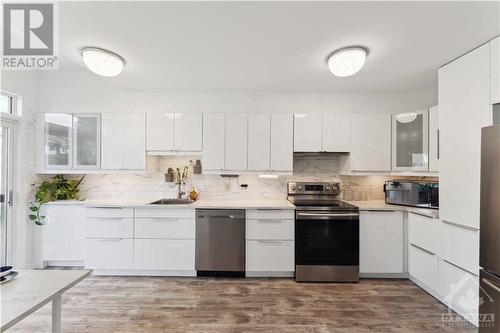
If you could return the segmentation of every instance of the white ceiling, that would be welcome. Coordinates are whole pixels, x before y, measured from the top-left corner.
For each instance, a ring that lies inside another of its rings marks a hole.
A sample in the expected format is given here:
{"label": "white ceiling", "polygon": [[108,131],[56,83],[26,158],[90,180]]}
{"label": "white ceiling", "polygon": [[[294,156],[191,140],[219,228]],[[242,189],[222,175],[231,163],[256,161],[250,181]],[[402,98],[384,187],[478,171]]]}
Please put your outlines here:
{"label": "white ceiling", "polygon": [[[96,46],[115,51],[126,59],[126,66],[122,74],[115,78],[101,78],[121,89],[135,91],[270,91],[333,92],[421,92],[437,90],[437,68],[473,48],[497,36],[500,31],[499,2],[230,2],[60,2],[60,50],[63,60],[62,69],[84,67],[78,51],[85,46]],[[366,46],[370,51],[365,67],[355,76],[348,78],[336,78],[329,73],[325,57],[334,50],[352,44]]]}

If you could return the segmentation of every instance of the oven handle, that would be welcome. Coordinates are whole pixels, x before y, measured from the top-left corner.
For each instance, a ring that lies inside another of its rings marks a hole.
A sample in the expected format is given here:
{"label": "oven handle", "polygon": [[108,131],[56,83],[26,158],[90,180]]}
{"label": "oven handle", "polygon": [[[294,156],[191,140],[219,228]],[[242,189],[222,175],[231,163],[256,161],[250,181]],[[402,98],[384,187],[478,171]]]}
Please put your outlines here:
{"label": "oven handle", "polygon": [[313,213],[301,212],[297,212],[297,218],[299,219],[304,216],[304,219],[324,218],[333,219],[341,219],[358,217],[359,219],[359,214],[357,213]]}

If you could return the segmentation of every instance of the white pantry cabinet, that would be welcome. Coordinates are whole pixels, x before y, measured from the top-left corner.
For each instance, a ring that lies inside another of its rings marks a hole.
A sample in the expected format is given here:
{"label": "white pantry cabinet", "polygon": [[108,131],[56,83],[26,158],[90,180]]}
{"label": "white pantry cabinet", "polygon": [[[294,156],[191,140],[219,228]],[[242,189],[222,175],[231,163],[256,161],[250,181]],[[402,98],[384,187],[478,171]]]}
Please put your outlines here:
{"label": "white pantry cabinet", "polygon": [[439,106],[434,106],[429,109],[429,172],[439,172],[439,153],[440,155],[439,146]]}
{"label": "white pantry cabinet", "polygon": [[225,131],[226,115],[223,113],[204,113],[203,130],[203,169],[208,170],[215,171],[224,169],[225,155]]}
{"label": "white pantry cabinet", "polygon": [[489,43],[490,51],[490,103],[493,104],[500,103],[500,37],[497,37]]}
{"label": "white pantry cabinet", "polygon": [[270,170],[271,145],[271,116],[267,113],[248,113],[248,171],[255,171]]}
{"label": "white pantry cabinet", "polygon": [[43,213],[46,217],[46,224],[39,227],[42,235],[42,261],[65,262],[64,264],[70,264],[66,262],[80,262],[84,260],[85,218],[85,208],[80,203],[46,203],[43,208]]}
{"label": "white pantry cabinet", "polygon": [[350,116],[346,114],[294,114],[294,152],[350,152]]}
{"label": "white pantry cabinet", "polygon": [[383,172],[389,172],[391,169],[391,115],[366,115],[356,114],[351,116],[351,140],[350,171]]}
{"label": "white pantry cabinet", "polygon": [[271,114],[271,171],[279,171],[292,172],[293,168],[293,115],[284,113],[282,114]]}
{"label": "white pantry cabinet", "polygon": [[481,128],[490,125],[492,121],[492,111],[490,101],[490,68],[489,64],[490,54],[489,44],[485,44],[439,69],[439,116],[440,138],[440,158],[439,162],[440,176],[439,196],[440,200],[440,219],[445,221],[475,228],[479,228],[480,199],[480,166]]}
{"label": "white pantry cabinet", "polygon": [[226,126],[225,130],[226,134],[225,141],[225,170],[247,170],[248,166],[247,154],[248,130],[248,114],[244,113],[226,113]]}
{"label": "white pantry cabinet", "polygon": [[188,152],[191,151],[202,151],[202,127],[203,117],[201,113],[147,113],[146,138],[146,150],[150,153],[155,154],[182,151]]}
{"label": "white pantry cabinet", "polygon": [[146,168],[145,161],[145,146],[146,134],[145,114],[141,113],[102,113],[102,169],[119,170],[142,170]]}
{"label": "white pantry cabinet", "polygon": [[404,273],[404,224],[402,211],[360,211],[360,274],[378,274],[396,277]]}

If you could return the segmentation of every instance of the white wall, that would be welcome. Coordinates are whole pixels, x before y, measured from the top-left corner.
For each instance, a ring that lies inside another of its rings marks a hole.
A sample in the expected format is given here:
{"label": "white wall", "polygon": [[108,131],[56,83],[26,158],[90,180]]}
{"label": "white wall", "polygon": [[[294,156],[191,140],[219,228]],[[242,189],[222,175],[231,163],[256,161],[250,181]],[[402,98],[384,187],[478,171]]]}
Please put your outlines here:
{"label": "white wall", "polygon": [[324,93],[275,93],[253,92],[236,93],[202,92],[130,92],[118,90],[112,86],[113,81],[121,78],[103,78],[84,70],[53,71],[40,73],[40,95],[39,112],[70,112],[74,113],[99,112],[286,112],[297,113],[320,112],[373,113],[400,113],[429,107],[437,103],[434,94],[394,94]]}
{"label": "white wall", "polygon": [[33,71],[1,71],[0,89],[20,96],[22,100],[22,117],[16,122],[15,129],[15,148],[16,154],[14,162],[14,181],[13,188],[14,192],[13,241],[12,258],[14,266],[19,267],[30,267],[34,264],[35,245],[36,241],[33,223],[28,220],[28,207],[29,203],[32,199],[32,184],[36,182],[35,167],[35,114],[37,110],[37,103],[38,99],[37,90],[37,73]]}

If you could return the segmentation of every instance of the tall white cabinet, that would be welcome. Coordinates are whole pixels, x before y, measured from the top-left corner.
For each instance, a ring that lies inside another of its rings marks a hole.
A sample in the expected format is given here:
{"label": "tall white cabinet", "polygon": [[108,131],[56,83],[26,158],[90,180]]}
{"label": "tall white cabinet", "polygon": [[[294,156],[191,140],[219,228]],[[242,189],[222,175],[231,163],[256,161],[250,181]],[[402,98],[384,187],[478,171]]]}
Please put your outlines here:
{"label": "tall white cabinet", "polygon": [[439,145],[440,140],[439,123],[439,106],[434,106],[429,109],[429,172],[439,172],[439,156],[440,152]]}
{"label": "tall white cabinet", "polygon": [[500,103],[500,37],[497,37],[489,43],[490,51],[490,103],[493,104]]}
{"label": "tall white cabinet", "polygon": [[391,169],[391,116],[382,114],[372,115],[366,115],[356,114],[351,116],[351,139],[350,170],[353,171],[382,172],[389,172]]}
{"label": "tall white cabinet", "polygon": [[145,159],[145,114],[141,113],[102,113],[102,169],[142,170],[146,168]]}
{"label": "tall white cabinet", "polygon": [[462,57],[439,69],[439,116],[440,138],[440,218],[448,222],[475,228],[479,228],[480,198],[480,162],[481,128],[490,125],[492,121],[492,114],[490,102],[490,61],[490,50],[489,45],[485,44]]}

